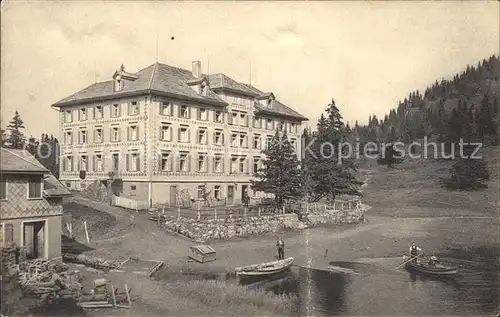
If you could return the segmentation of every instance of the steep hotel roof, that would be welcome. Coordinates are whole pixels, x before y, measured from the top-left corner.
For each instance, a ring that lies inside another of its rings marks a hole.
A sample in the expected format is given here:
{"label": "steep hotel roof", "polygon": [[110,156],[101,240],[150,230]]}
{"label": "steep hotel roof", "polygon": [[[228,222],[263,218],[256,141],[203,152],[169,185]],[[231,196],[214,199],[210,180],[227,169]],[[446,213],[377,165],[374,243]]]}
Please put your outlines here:
{"label": "steep hotel roof", "polygon": [[[189,84],[195,83],[201,79],[194,77],[191,71],[168,65],[159,63],[155,63],[141,70],[134,74],[128,73],[135,76],[133,80],[124,80],[122,89],[118,91],[114,91],[114,81],[111,80],[93,84],[59,101],[52,105],[54,107],[60,107],[101,100],[107,100],[121,97],[134,96],[142,94],[157,94],[185,100],[189,100],[223,106],[228,104],[213,91],[219,89],[231,91],[252,97],[257,97],[265,94],[253,86],[237,82],[237,81],[222,73],[214,74],[208,76],[201,74],[202,78],[207,77],[210,89],[202,94],[191,88]],[[307,118],[277,100],[273,100],[270,106],[266,107],[256,101],[256,106],[258,111],[287,116],[302,120],[307,120]]]}

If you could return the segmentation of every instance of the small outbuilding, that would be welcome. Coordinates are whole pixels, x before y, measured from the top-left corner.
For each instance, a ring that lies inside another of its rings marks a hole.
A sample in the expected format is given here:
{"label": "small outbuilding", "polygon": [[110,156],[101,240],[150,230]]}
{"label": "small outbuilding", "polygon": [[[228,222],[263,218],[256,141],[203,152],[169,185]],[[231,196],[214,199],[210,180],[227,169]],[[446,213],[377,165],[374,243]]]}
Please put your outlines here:
{"label": "small outbuilding", "polygon": [[191,246],[189,249],[189,253],[188,257],[198,262],[202,263],[214,261],[216,260],[216,251],[211,247],[207,245],[199,245],[195,246]]}

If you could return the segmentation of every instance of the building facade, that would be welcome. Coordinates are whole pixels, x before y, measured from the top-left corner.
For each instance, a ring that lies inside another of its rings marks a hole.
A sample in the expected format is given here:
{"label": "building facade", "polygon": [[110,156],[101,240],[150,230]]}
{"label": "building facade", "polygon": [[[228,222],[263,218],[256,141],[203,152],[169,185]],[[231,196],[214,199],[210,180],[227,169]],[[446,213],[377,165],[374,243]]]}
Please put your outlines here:
{"label": "building facade", "polygon": [[0,233],[2,246],[7,246],[13,244],[26,248],[28,258],[42,258],[53,259],[61,256],[61,219],[63,210],[62,201],[63,197],[71,194],[53,175],[30,154],[26,151],[1,148],[0,206],[2,211]]}
{"label": "building facade", "polygon": [[251,192],[250,181],[254,172],[262,166],[262,151],[277,130],[286,131],[300,158],[300,138],[305,117],[278,101],[272,93],[265,93],[250,85],[240,83],[223,74],[202,75],[200,62],[194,62],[191,71],[157,63],[135,73],[127,73],[123,67],[112,76],[112,80],[94,84],[52,105],[60,112],[61,167],[60,179],[67,187],[77,190],[84,189],[91,182],[112,178],[116,195],[148,202],[175,204],[181,191],[195,197],[204,190],[211,191],[212,199],[229,204],[240,202],[245,192],[251,197],[259,194]]}

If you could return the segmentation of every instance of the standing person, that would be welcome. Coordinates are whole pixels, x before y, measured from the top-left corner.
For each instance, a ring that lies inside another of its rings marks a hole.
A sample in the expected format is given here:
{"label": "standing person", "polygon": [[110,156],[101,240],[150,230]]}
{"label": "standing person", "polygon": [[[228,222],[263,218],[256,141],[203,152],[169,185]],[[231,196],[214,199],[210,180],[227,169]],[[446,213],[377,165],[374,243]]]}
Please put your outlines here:
{"label": "standing person", "polygon": [[422,249],[415,245],[415,243],[413,242],[409,250],[411,258],[413,258],[412,262],[415,264],[418,264],[417,257],[420,251],[421,253]]}
{"label": "standing person", "polygon": [[276,244],[278,251],[278,256],[279,260],[285,259],[284,258],[284,242],[281,237],[279,237]]}

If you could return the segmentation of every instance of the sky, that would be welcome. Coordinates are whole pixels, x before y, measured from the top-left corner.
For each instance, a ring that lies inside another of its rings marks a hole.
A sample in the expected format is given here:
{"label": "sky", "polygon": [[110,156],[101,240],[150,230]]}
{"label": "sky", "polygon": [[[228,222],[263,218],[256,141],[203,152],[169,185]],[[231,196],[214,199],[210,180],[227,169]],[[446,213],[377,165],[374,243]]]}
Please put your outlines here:
{"label": "sky", "polygon": [[109,80],[122,63],[127,71],[135,72],[157,61],[190,70],[192,61],[200,59],[204,73],[224,73],[240,82],[251,83],[263,91],[274,93],[278,99],[309,118],[309,125],[314,126],[330,101],[334,99],[345,121],[366,123],[369,115],[381,117],[417,88],[422,92],[427,86],[442,78],[449,78],[466,67],[499,52],[500,7],[497,1],[386,2],[382,1],[326,2],[235,2],[223,1],[219,2],[85,1],[1,1],[1,121],[4,128],[17,109],[25,123],[27,136],[48,133],[58,136],[58,116],[51,104],[97,81]]}

